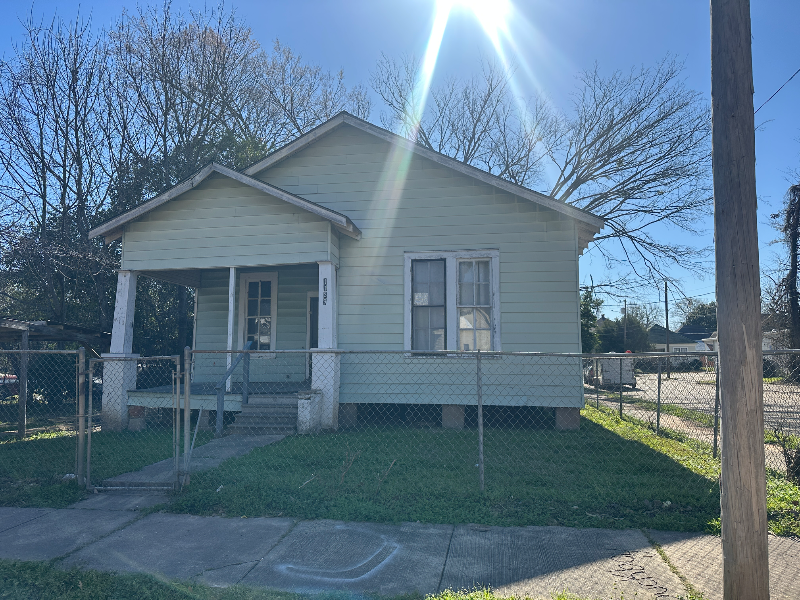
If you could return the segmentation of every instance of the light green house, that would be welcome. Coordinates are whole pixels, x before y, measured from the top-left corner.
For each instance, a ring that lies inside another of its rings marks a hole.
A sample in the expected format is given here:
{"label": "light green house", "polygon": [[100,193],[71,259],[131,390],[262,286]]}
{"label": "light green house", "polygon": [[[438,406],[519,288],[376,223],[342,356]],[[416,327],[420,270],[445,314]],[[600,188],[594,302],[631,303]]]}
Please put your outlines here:
{"label": "light green house", "polygon": [[[341,411],[352,421],[360,405],[385,403],[441,405],[446,423],[463,423],[463,405],[474,404],[475,377],[473,351],[572,353],[581,352],[578,258],[604,224],[601,218],[424,148],[346,113],[340,114],[240,173],[213,163],[169,191],[91,231],[90,237],[123,238],[111,348],[111,356],[130,356],[137,275],[142,275],[189,286],[196,290],[194,350],[237,350],[251,342],[251,394],[316,392],[319,400],[318,426],[336,429]],[[580,360],[555,357],[490,358],[484,361],[485,404],[551,406],[563,422],[576,422],[583,392]],[[232,354],[194,354],[192,407],[211,408],[212,397],[200,392],[224,377]],[[104,421],[116,427],[127,426],[127,405],[147,404],[127,374],[119,376],[118,405],[108,377],[104,389]],[[279,351],[311,348],[401,352],[381,354],[283,354]],[[226,410],[241,410],[240,373],[227,380]]]}

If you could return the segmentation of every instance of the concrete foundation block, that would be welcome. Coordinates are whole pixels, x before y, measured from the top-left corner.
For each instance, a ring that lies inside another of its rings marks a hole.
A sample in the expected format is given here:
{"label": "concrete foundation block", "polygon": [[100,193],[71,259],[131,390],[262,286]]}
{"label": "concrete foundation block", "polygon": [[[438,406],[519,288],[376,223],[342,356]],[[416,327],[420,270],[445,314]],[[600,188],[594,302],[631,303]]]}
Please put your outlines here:
{"label": "concrete foundation block", "polygon": [[358,405],[354,403],[343,403],[339,405],[339,410],[338,423],[340,428],[351,428],[356,426],[358,422]]}
{"label": "concrete foundation block", "polygon": [[453,429],[460,430],[464,428],[464,418],[465,410],[463,405],[442,405],[442,427],[448,429]]}
{"label": "concrete foundation block", "polygon": [[128,429],[131,431],[142,431],[146,429],[146,425],[145,414],[146,410],[144,406],[128,406]]}
{"label": "concrete foundation block", "polygon": [[555,408],[555,429],[559,431],[574,430],[578,430],[580,422],[580,408],[564,407]]}
{"label": "concrete foundation block", "polygon": [[323,393],[316,391],[311,393],[300,396],[298,400],[297,434],[309,434],[319,432],[322,428]]}

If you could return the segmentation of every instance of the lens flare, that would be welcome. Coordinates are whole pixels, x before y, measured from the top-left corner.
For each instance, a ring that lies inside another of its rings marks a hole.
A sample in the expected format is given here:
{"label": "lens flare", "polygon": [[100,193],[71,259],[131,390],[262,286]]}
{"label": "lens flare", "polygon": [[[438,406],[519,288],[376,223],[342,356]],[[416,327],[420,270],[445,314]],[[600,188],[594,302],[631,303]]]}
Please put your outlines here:
{"label": "lens flare", "polygon": [[[509,25],[514,13],[513,6],[510,0],[436,0],[431,30],[417,77],[403,111],[409,118],[403,125],[404,134],[413,140],[417,139],[419,130],[448,22],[454,13],[464,11],[474,16],[491,42],[503,69],[509,70],[512,66],[506,55],[504,43],[508,43],[512,49],[516,49],[509,31]],[[394,217],[404,190],[413,154],[399,145],[392,145],[384,163],[376,193],[371,202],[366,218],[372,223],[381,223],[372,243],[382,246],[390,237],[389,230],[395,221]],[[513,97],[522,103],[522,96],[511,82]],[[374,258],[383,254],[375,251]]]}

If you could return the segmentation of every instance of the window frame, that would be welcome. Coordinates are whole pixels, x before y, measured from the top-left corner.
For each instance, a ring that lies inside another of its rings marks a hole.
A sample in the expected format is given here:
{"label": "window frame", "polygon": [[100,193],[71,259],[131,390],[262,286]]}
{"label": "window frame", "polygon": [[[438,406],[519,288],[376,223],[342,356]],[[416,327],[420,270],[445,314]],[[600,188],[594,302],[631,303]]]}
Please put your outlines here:
{"label": "window frame", "polygon": [[259,354],[269,354],[276,350],[277,336],[278,272],[271,271],[269,272],[262,272],[242,273],[239,278],[238,328],[238,344],[236,350],[240,350],[244,344],[247,315],[247,290],[248,284],[252,281],[270,281],[272,294],[271,301],[271,310],[270,315],[271,319],[270,344],[270,349],[259,351]]}
{"label": "window frame", "polygon": [[[500,256],[498,249],[486,249],[484,250],[438,251],[408,251],[404,253],[404,350],[412,352],[412,304],[411,265],[413,260],[445,260],[445,296],[446,350],[450,352],[458,352],[458,317],[457,298],[458,260],[490,260],[491,326],[491,351],[502,351],[501,338],[501,308],[499,288]],[[468,354],[475,352],[469,350]]]}

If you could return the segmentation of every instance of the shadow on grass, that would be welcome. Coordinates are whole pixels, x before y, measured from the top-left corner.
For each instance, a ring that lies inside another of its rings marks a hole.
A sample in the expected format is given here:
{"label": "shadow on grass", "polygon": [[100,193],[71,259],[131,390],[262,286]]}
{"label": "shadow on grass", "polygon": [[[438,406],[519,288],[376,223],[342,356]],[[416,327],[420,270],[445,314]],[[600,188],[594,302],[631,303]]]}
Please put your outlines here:
{"label": "shadow on grass", "polygon": [[707,524],[719,515],[719,488],[712,469],[694,450],[675,440],[642,440],[652,432],[611,419],[601,411],[585,409],[580,431],[558,432],[547,430],[488,428],[485,433],[485,494],[478,489],[477,432],[469,430],[415,429],[407,427],[373,428],[316,436],[294,436],[226,462],[216,469],[193,475],[191,484],[174,502],[169,510],[203,515],[254,516],[284,516],[379,522],[480,523],[490,525],[556,525],[621,528],[638,527],[687,531],[705,530]]}

